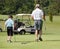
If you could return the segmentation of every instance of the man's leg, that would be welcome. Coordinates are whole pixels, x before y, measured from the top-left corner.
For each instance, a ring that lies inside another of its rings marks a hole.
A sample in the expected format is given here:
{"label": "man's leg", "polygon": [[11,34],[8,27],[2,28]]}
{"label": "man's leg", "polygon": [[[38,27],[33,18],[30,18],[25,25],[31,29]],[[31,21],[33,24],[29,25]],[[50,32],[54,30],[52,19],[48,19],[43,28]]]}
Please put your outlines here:
{"label": "man's leg", "polygon": [[40,24],[39,27],[39,40],[42,41],[42,29],[43,21],[41,19],[39,23]]}
{"label": "man's leg", "polygon": [[39,33],[39,40],[42,41],[42,30],[40,30]]}
{"label": "man's leg", "polygon": [[36,29],[35,34],[36,41],[38,41],[38,29],[37,31]]}
{"label": "man's leg", "polygon": [[42,35],[42,30],[40,30],[39,33],[39,37],[43,36]]}
{"label": "man's leg", "polygon": [[36,30],[35,33],[36,39],[38,39],[38,30]]}

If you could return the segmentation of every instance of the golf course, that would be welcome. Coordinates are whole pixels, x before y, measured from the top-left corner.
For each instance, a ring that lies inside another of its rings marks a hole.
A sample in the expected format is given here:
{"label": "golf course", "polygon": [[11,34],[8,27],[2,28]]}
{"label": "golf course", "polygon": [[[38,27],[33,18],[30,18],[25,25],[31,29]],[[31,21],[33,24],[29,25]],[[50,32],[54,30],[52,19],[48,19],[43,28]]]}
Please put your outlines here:
{"label": "golf course", "polygon": [[[35,35],[33,34],[28,34],[28,33],[24,35],[20,35],[18,34],[19,35],[14,35],[12,38],[12,43],[7,42],[7,32],[0,32],[0,49],[60,49],[60,16],[53,16],[53,22],[50,22],[49,20],[49,16],[46,16],[46,20],[43,24],[43,32],[42,37],[43,41],[36,42],[35,39]],[[4,22],[1,22],[0,20],[0,23],[2,24],[2,28],[4,31]],[[0,18],[3,18],[1,14]],[[5,16],[5,18],[6,18],[6,17]]]}

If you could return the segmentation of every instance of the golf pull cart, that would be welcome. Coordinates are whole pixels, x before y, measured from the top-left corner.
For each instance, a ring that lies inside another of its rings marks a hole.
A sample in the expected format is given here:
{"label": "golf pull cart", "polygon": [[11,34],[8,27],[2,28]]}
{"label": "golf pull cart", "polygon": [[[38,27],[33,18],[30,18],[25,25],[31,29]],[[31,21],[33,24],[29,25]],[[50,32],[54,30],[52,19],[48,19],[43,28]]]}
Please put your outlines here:
{"label": "golf pull cart", "polygon": [[[17,13],[16,18],[14,22],[14,30],[13,30],[15,35],[16,34],[18,33],[19,34],[23,34],[27,33],[34,34],[35,31],[34,26],[31,25],[31,21],[30,16],[32,14],[18,14]],[[19,19],[18,20],[18,18],[19,18]]]}

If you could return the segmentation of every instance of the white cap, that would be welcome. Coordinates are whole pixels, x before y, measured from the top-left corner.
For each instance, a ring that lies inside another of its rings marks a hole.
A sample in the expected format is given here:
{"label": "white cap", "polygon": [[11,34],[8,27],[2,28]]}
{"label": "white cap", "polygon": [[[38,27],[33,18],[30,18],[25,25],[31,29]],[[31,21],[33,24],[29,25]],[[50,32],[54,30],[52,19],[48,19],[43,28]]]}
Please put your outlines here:
{"label": "white cap", "polygon": [[37,5],[34,7],[38,8],[39,6],[39,4],[35,4]]}

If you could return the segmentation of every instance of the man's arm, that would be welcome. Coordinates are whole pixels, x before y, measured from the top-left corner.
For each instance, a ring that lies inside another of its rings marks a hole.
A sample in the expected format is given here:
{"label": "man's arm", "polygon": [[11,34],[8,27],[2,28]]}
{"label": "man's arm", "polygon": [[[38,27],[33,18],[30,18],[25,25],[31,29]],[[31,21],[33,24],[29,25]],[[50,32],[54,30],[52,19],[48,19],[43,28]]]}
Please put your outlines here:
{"label": "man's arm", "polygon": [[45,12],[44,11],[43,16],[44,22],[46,20],[45,16]]}
{"label": "man's arm", "polygon": [[33,16],[31,16],[33,20],[34,20]]}

